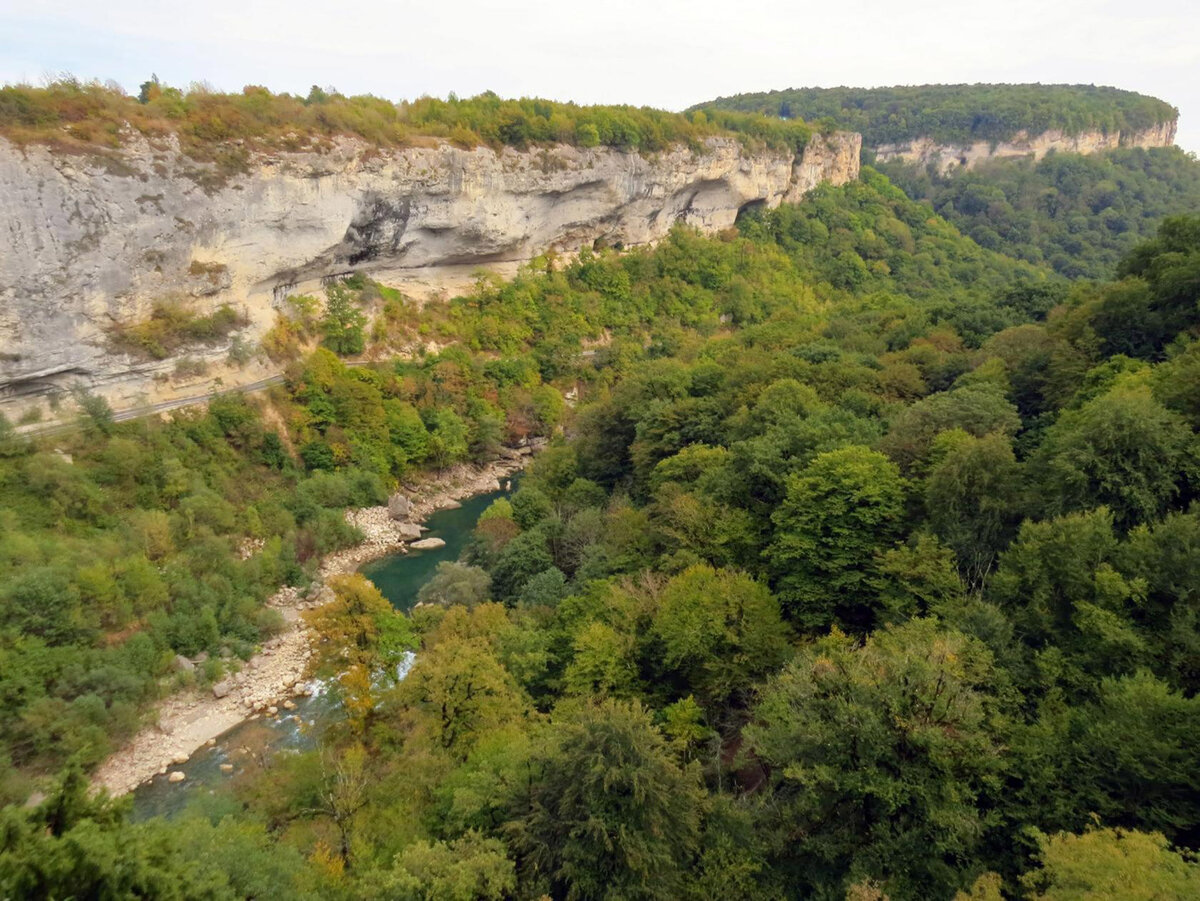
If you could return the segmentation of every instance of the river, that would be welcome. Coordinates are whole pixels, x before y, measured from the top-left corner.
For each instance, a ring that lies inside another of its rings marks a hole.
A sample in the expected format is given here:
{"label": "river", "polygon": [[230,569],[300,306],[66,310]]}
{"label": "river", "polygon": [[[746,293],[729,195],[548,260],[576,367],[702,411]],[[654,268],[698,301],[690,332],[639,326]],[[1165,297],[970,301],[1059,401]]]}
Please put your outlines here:
{"label": "river", "polygon": [[[311,683],[312,695],[295,698],[296,710],[281,710],[277,717],[259,716],[245,721],[220,736],[214,745],[197,751],[186,763],[171,768],[186,775],[184,781],[170,784],[167,775],[159,775],[133,791],[133,819],[142,820],[156,816],[172,817],[183,811],[192,800],[219,792],[249,755],[259,758],[308,750],[316,746],[324,726],[341,713],[336,697],[320,683]],[[429,530],[423,537],[437,537],[447,542],[443,548],[387,556],[364,565],[361,570],[396,608],[407,613],[413,606],[420,588],[431,578],[439,562],[456,560],[462,552],[480,515],[494,500],[511,495],[519,475],[501,481],[508,489],[465,499],[459,508],[434,512],[425,523]],[[231,772],[222,772],[222,765],[232,765]]]}

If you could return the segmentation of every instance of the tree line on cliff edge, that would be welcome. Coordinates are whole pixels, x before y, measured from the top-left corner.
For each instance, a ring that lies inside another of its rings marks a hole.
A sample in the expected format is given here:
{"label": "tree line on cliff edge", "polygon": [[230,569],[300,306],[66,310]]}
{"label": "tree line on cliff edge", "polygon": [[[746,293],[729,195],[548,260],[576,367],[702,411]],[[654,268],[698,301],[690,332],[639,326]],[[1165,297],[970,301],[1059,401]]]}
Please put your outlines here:
{"label": "tree line on cliff edge", "polygon": [[603,146],[652,155],[678,145],[699,149],[706,138],[731,135],[750,147],[797,152],[805,146],[813,131],[802,122],[729,111],[683,114],[627,105],[591,106],[533,98],[503,99],[491,91],[469,98],[421,98],[396,103],[369,95],[349,96],[314,86],[307,96],[273,93],[262,86],[247,86],[239,93],[221,93],[199,84],[183,90],[150,79],[135,98],[116,86],[65,78],[39,88],[22,85],[0,86],[0,134],[18,143],[39,143],[100,150],[120,148],[130,128],[152,140],[174,134],[189,156],[237,168],[251,149],[325,150],[336,136],[353,136],[380,147],[404,147],[440,138],[467,149],[485,145],[495,149],[566,144],[585,148]]}
{"label": "tree line on cliff edge", "polygon": [[841,128],[862,133],[865,148],[926,138],[945,144],[1006,141],[1022,132],[1035,136],[1055,129],[1071,136],[1091,131],[1107,134],[1140,132],[1177,120],[1178,110],[1162,100],[1118,88],[1090,85],[996,84],[961,84],[857,88],[803,88],[733,95],[697,105],[694,109],[725,109],[816,122],[831,121]]}

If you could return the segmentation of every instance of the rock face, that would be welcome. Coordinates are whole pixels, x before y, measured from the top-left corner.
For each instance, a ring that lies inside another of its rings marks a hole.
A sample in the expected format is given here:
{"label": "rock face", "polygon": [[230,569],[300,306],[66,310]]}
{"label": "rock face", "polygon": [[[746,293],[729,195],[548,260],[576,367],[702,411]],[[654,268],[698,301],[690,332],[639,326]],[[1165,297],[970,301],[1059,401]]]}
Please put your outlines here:
{"label": "rock face", "polygon": [[[448,144],[382,151],[352,139],[339,140],[329,152],[283,152],[253,157],[246,171],[223,178],[213,167],[187,158],[166,138],[154,145],[133,135],[118,153],[65,155],[35,144],[22,149],[0,138],[0,236],[0,402],[62,389],[78,381],[103,392],[118,406],[130,406],[155,376],[170,374],[178,358],[148,363],[114,353],[108,345],[110,327],[144,318],[158,300],[183,298],[201,313],[229,303],[251,320],[244,337],[254,341],[274,322],[275,310],[289,293],[320,290],[320,280],[361,270],[388,284],[434,269],[526,260],[546,250],[574,251],[598,241],[631,246],[661,239],[677,220],[711,231],[730,227],[742,208],[797,200],[821,182],[844,183],[858,176],[859,135],[815,136],[803,152],[747,151],[734,139],[710,139],[699,153],[680,147],[649,158],[608,148],[551,147],[523,152],[461,149]],[[228,345],[208,350],[209,360],[224,359]]]}
{"label": "rock face", "polygon": [[415,550],[431,550],[438,549],[445,546],[445,540],[435,537],[431,537],[412,542],[409,547]]}
{"label": "rock face", "polygon": [[956,167],[973,168],[982,162],[995,159],[1030,157],[1039,160],[1052,150],[1086,154],[1122,147],[1164,147],[1174,144],[1177,121],[1169,121],[1143,131],[1128,133],[1085,132],[1075,135],[1067,135],[1060,131],[1051,131],[1031,136],[1022,131],[1009,142],[977,142],[965,145],[941,145],[926,137],[898,144],[883,144],[873,150],[880,162],[899,160],[926,165],[934,164],[943,175]]}
{"label": "rock face", "polygon": [[405,495],[399,493],[395,493],[389,498],[388,505],[388,511],[391,518],[398,521],[406,521],[410,515],[411,509],[411,503]]}
{"label": "rock face", "polygon": [[405,541],[414,541],[420,539],[421,535],[421,527],[414,523],[395,523],[394,530],[398,538]]}

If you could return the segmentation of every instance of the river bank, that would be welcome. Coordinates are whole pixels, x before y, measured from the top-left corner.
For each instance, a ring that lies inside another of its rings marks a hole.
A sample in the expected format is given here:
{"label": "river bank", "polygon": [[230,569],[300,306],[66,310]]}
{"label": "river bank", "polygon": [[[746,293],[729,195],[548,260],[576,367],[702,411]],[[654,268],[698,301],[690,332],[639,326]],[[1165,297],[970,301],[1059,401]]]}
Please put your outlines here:
{"label": "river bank", "polygon": [[463,499],[500,490],[500,482],[525,467],[532,449],[507,450],[501,458],[487,465],[459,465],[414,485],[403,485],[401,491],[410,501],[406,524],[395,521],[385,506],[346,511],[346,520],[360,529],[365,537],[360,543],[327,556],[320,564],[318,577],[307,591],[284,586],[266,604],[279,611],[285,623],[283,631],[268,641],[237,672],[213,686],[179,692],[161,700],[140,732],[99,766],[93,776],[93,785],[115,795],[124,795],[141,784],[179,764],[241,722],[259,716],[276,716],[307,690],[305,679],[310,653],[310,634],[300,614],[332,600],[332,592],[323,584],[330,576],[354,572],[363,564],[383,556],[405,552],[405,543],[412,540],[412,526],[422,524],[433,512],[454,506]]}

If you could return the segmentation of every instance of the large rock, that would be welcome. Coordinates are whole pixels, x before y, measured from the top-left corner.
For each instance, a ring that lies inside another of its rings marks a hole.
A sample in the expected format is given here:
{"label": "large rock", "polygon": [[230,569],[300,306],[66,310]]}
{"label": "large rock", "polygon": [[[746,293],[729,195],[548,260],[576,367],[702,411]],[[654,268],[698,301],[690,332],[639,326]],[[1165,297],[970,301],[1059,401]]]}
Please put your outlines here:
{"label": "large rock", "polygon": [[415,550],[431,550],[441,548],[445,546],[445,540],[435,537],[431,537],[412,542],[409,547]]}
{"label": "large rock", "polygon": [[419,539],[421,535],[421,526],[411,523],[397,523],[395,527],[397,533],[400,539],[406,541],[411,541]]}
{"label": "large rock", "polygon": [[596,242],[631,246],[661,240],[678,221],[712,232],[731,227],[744,207],[794,201],[822,181],[840,182],[857,177],[860,139],[852,134],[816,135],[800,154],[784,149],[749,150],[735,137],[713,137],[696,148],[676,146],[647,157],[609,147],[459,148],[447,142],[384,150],[348,136],[331,140],[324,149],[251,154],[243,172],[222,175],[213,164],[187,158],[173,138],[147,140],[129,131],[120,150],[66,154],[43,145],[18,146],[0,137],[0,349],[0,407],[11,414],[33,399],[81,383],[103,394],[117,409],[138,406],[140,394],[193,396],[198,385],[160,385],[184,355],[198,356],[227,387],[271,374],[266,366],[227,367],[227,347],[189,348],[160,361],[137,361],[109,349],[110,328],[143,320],[162,297],[186,297],[199,313],[230,303],[251,320],[243,337],[254,342],[274,324],[278,307],[289,294],[320,291],[322,278],[362,271],[398,285],[426,284],[432,289],[471,283],[477,265],[522,262],[552,249],[570,253]]}
{"label": "large rock", "polygon": [[214,697],[218,699],[225,698],[233,689],[235,683],[230,679],[226,679],[216,683],[212,687],[212,692]]}
{"label": "large rock", "polygon": [[168,779],[169,783],[179,783],[184,781],[186,777],[184,773],[179,771],[174,771],[169,774]]}
{"label": "large rock", "polygon": [[409,499],[402,494],[396,493],[389,498],[388,505],[389,516],[394,520],[401,521],[407,520],[411,514],[412,505]]}
{"label": "large rock", "polygon": [[188,658],[182,655],[176,655],[173,661],[173,668],[179,672],[193,672],[195,669],[195,664]]}

